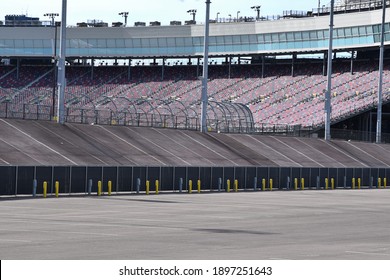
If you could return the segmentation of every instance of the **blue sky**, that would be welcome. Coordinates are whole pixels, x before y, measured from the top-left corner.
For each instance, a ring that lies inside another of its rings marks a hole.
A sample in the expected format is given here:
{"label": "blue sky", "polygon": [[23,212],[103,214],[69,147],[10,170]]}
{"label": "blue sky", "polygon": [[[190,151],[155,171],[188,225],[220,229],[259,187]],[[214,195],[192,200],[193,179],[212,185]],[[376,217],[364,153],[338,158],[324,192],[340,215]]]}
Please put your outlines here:
{"label": "blue sky", "polygon": [[[110,24],[116,21],[124,21],[122,17],[117,14],[120,12],[129,12],[128,25],[131,26],[137,21],[143,21],[147,23],[154,21],[159,21],[164,25],[168,25],[170,21],[175,20],[183,21],[191,19],[191,15],[186,12],[191,9],[197,9],[196,21],[204,22],[205,18],[205,0],[110,0],[106,1],[92,0],[68,0],[68,25],[76,25],[77,22],[81,22],[89,20],[102,20]],[[255,16],[256,14],[250,7],[257,5],[261,5],[261,15],[282,15],[284,10],[292,10],[307,11],[317,7],[319,2],[318,0],[302,0],[298,1],[286,0],[277,0],[273,1],[265,0],[212,0],[210,18],[214,19],[219,11],[219,17],[223,17],[228,18],[230,13],[235,18],[238,10],[241,16]],[[26,14],[44,19],[43,14],[50,12],[55,12],[61,14],[61,10],[62,0],[13,0],[11,1],[1,0],[0,19],[3,21],[6,14]],[[327,5],[330,0],[322,0],[320,5]],[[56,20],[60,20],[59,16]]]}

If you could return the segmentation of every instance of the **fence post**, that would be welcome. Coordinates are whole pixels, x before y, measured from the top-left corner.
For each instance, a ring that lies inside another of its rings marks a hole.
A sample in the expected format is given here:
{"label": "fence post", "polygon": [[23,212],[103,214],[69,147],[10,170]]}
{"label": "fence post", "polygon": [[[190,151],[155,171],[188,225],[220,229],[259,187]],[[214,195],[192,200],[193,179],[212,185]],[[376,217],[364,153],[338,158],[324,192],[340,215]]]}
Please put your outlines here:
{"label": "fence post", "polygon": [[32,192],[33,197],[36,197],[37,187],[37,181],[35,178],[33,181],[33,194]]}
{"label": "fence post", "polygon": [[222,188],[222,178],[218,178],[218,191],[221,192]]}
{"label": "fence post", "polygon": [[93,182],[92,179],[89,179],[88,182],[88,195],[91,195]]}
{"label": "fence post", "polygon": [[149,195],[150,189],[150,183],[148,179],[146,182],[146,191],[145,189],[146,195]]}
{"label": "fence post", "polygon": [[98,181],[98,185],[97,194],[99,196],[101,196],[102,192],[102,181]]}
{"label": "fence post", "polygon": [[108,181],[108,195],[111,196],[112,190],[112,181]]}
{"label": "fence post", "polygon": [[136,183],[136,193],[139,194],[140,190],[141,181],[140,178],[137,178]]}
{"label": "fence post", "polygon": [[155,192],[157,196],[159,193],[159,180],[156,180],[155,183]]}
{"label": "fence post", "polygon": [[183,189],[183,178],[179,178],[179,192],[182,193]]}
{"label": "fence post", "polygon": [[43,198],[46,198],[47,196],[47,182],[45,182],[47,181],[43,182]]}
{"label": "fence post", "polygon": [[188,193],[190,193],[191,195],[192,191],[193,184],[192,180],[189,180],[189,181],[188,185],[189,183]]}
{"label": "fence post", "polygon": [[55,197],[57,197],[58,199],[59,195],[59,181],[56,181],[55,184]]}

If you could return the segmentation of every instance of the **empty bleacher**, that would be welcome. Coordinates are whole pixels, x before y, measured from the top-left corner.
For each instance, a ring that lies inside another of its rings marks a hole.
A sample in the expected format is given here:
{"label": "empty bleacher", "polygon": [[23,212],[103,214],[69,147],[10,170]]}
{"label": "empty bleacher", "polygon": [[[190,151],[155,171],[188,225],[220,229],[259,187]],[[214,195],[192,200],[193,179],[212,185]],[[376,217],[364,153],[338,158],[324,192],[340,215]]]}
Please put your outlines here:
{"label": "empty bleacher", "polygon": [[[256,124],[284,124],[321,127],[324,122],[324,98],[327,78],[322,73],[322,63],[312,63],[298,64],[295,75],[291,77],[291,64],[266,64],[263,78],[261,65],[232,65],[230,70],[228,65],[210,65],[209,70],[208,95],[210,100],[241,103],[250,107]],[[162,72],[162,66],[138,66],[129,68],[125,66],[101,66],[97,67],[69,66],[66,73],[67,83],[65,95],[65,105],[70,111],[82,108],[107,109],[118,111],[126,110],[131,100],[138,99],[160,100],[167,102],[178,100],[189,107],[200,102],[202,84],[198,77],[201,67],[187,66],[166,66]],[[377,63],[365,61],[355,62],[354,73],[350,73],[350,62],[334,61],[332,85],[332,120],[336,121],[374,107],[376,103],[378,78]],[[11,66],[0,66],[0,103],[32,104],[51,105],[55,75],[52,66],[23,66],[18,69]],[[389,100],[388,91],[390,87],[390,70],[386,68],[384,74],[384,101]],[[151,110],[149,102],[139,102],[138,106],[146,106],[142,109],[145,113]]]}

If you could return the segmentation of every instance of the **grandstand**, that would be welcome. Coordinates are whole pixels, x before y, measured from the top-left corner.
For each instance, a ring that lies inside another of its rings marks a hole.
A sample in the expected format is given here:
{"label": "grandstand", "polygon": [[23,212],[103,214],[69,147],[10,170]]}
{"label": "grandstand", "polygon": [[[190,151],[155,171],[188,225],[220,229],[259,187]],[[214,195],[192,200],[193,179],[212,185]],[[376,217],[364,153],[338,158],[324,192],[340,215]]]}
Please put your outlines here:
{"label": "grandstand", "polygon": [[[208,87],[210,108],[208,114],[208,131],[235,132],[264,132],[295,129],[320,133],[324,125],[324,94],[326,87],[326,65],[328,33],[328,12],[327,7],[311,11],[297,18],[292,17],[264,18],[258,21],[215,22],[211,24],[209,80]],[[197,129],[199,123],[200,97],[202,85],[199,77],[202,69],[203,25],[174,26],[72,28],[68,30],[65,103],[68,122],[93,122],[115,124],[148,125],[158,120],[162,127],[181,127]],[[361,132],[362,140],[369,140],[374,129],[378,79],[378,51],[380,23],[381,1],[339,1],[336,11],[335,21],[336,25],[335,34],[332,85],[332,123],[334,128],[352,128]],[[2,117],[26,117],[36,112],[48,117],[55,115],[56,70],[51,63],[56,61],[54,46],[58,26],[43,26],[13,27],[8,25],[0,27],[0,56],[4,62],[9,61],[0,67],[0,102],[4,108]],[[388,104],[390,85],[389,68],[385,62],[383,103]],[[390,124],[385,107],[383,131],[390,133]],[[179,117],[180,121],[166,123],[166,119],[173,119]],[[351,117],[356,122],[354,126],[349,125]],[[386,32],[386,45],[390,33]],[[385,23],[388,31],[390,23]]]}
{"label": "grandstand", "polygon": [[[215,113],[217,106],[208,115],[209,121],[208,126],[210,131],[235,131],[234,126],[244,126],[244,133],[282,126],[299,127],[305,130],[320,130],[324,125],[324,93],[326,88],[325,61],[328,36],[326,10],[314,10],[305,17],[253,22],[216,23],[211,25],[210,54],[216,61],[209,66],[209,102],[243,104],[252,112],[255,129],[250,125],[241,125],[252,121],[251,117],[238,115],[240,124],[221,126],[218,119],[231,113]],[[90,111],[92,116],[104,111],[118,119],[126,112],[135,116],[143,115],[147,123],[151,122],[151,115],[170,116],[182,113],[183,118],[192,119],[196,128],[198,121],[201,82],[198,78],[201,72],[202,25],[185,26],[162,26],[118,28],[70,28],[69,30],[65,101],[69,121],[83,119],[75,116]],[[375,47],[379,41],[380,1],[341,1],[336,9],[335,53],[333,77],[332,98],[332,123],[335,124],[374,109],[377,103],[376,96],[378,73]],[[42,115],[51,107],[49,114],[54,115],[56,69],[51,66],[30,65],[34,58],[53,58],[53,27],[3,27],[4,39],[0,39],[0,57],[12,62],[0,67],[0,102],[7,105],[6,117],[26,116],[30,112],[21,112],[29,105],[41,105]],[[384,81],[384,102],[388,103],[390,84],[389,69],[385,66]],[[367,115],[360,118],[361,125],[356,129],[370,133],[375,120],[367,121]],[[102,63],[95,65],[95,60],[115,61],[114,66]],[[389,132],[388,122],[385,116],[384,131]],[[124,61],[124,65],[119,67],[117,60]],[[116,119],[113,124],[126,122]],[[265,34],[257,30],[268,30]],[[125,37],[126,33],[131,34],[130,38]]]}

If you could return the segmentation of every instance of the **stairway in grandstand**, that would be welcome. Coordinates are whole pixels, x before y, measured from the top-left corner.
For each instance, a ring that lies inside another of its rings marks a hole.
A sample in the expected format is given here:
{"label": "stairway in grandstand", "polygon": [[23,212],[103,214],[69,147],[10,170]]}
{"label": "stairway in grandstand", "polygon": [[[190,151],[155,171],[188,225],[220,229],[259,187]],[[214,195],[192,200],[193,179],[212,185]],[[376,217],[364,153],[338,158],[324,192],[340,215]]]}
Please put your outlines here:
{"label": "stairway in grandstand", "polygon": [[[230,78],[228,65],[210,65],[209,72],[208,92],[210,100],[242,103],[251,108],[256,124],[284,124],[321,127],[324,122],[324,92],[326,88],[326,78],[322,73],[322,63],[313,61],[302,64],[297,64],[295,76],[291,77],[291,64],[267,64],[265,68],[265,76],[261,77],[262,70],[260,65],[231,65]],[[127,66],[96,66],[92,72],[92,67],[69,66],[67,70],[67,86],[65,94],[66,106],[70,108],[92,108],[116,110],[126,110],[130,100],[158,99],[170,104],[175,100],[189,107],[198,103],[201,95],[201,82],[197,77],[199,69],[195,66],[166,66],[162,77],[162,68],[157,66],[143,66],[131,67],[130,80]],[[334,61],[332,86],[332,121],[335,122],[374,108],[376,104],[378,78],[377,63],[368,61],[355,61],[354,66],[354,73],[350,73],[350,61]],[[24,66],[20,68],[19,78],[15,67],[0,66],[0,103],[11,102],[51,105],[54,75],[51,66]],[[390,69],[386,67],[384,71],[384,102],[390,101],[389,93],[390,87]],[[151,110],[145,102],[139,102],[138,106],[146,106],[143,111]]]}

